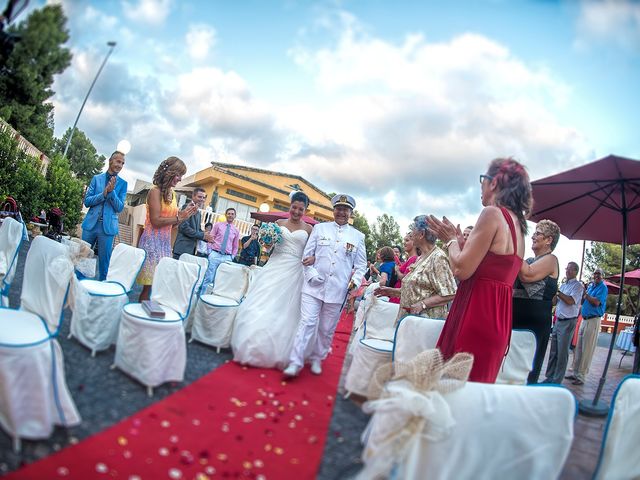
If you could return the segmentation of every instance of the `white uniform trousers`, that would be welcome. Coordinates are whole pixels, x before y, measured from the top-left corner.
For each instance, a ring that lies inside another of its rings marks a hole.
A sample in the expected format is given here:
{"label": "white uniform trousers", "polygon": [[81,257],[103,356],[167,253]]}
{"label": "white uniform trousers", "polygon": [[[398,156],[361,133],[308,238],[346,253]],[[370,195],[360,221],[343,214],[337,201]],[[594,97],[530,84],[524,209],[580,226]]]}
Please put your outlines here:
{"label": "white uniform trousers", "polygon": [[317,333],[313,347],[309,356],[310,361],[325,359],[331,346],[333,336],[340,316],[341,304],[337,303],[327,303],[306,293],[302,293],[301,306],[301,317],[298,327],[290,356],[290,363],[301,368],[304,364],[304,354],[309,344],[313,339],[317,328]]}

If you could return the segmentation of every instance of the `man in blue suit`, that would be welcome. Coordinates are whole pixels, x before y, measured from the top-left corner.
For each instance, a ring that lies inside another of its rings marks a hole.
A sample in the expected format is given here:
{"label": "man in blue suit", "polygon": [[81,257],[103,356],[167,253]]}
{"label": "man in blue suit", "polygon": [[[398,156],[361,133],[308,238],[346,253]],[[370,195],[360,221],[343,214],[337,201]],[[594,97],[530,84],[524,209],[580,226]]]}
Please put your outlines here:
{"label": "man in blue suit", "polygon": [[94,176],[85,195],[84,204],[89,209],[82,224],[82,239],[92,245],[97,243],[98,249],[99,273],[99,281],[106,279],[110,261],[114,236],[118,233],[118,214],[123,210],[127,189],[127,182],[117,176],[124,166],[125,160],[124,154],[117,151],[110,156],[108,170],[105,172]]}

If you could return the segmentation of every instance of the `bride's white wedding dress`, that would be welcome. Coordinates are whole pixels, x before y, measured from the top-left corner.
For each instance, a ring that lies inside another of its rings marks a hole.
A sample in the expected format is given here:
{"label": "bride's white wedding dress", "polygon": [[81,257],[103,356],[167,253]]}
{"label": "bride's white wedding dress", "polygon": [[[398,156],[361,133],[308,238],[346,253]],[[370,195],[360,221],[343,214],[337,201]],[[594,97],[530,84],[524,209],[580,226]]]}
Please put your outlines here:
{"label": "bride's white wedding dress", "polygon": [[290,231],[281,225],[282,241],[276,245],[267,263],[255,277],[237,313],[231,343],[235,361],[253,366],[269,368],[283,368],[288,364],[289,356],[292,347],[300,316],[301,290],[304,279],[301,259],[308,235],[305,230]]}

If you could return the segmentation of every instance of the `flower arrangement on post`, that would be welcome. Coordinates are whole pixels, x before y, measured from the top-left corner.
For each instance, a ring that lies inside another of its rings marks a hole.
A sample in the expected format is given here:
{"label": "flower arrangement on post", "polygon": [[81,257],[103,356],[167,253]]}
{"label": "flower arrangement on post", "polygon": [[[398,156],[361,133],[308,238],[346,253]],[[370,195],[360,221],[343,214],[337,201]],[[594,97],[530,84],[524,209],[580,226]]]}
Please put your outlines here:
{"label": "flower arrangement on post", "polygon": [[258,234],[258,240],[260,244],[264,249],[267,254],[270,254],[272,250],[276,243],[280,243],[282,240],[282,232],[280,226],[275,223],[272,222],[268,223],[263,223],[260,227]]}

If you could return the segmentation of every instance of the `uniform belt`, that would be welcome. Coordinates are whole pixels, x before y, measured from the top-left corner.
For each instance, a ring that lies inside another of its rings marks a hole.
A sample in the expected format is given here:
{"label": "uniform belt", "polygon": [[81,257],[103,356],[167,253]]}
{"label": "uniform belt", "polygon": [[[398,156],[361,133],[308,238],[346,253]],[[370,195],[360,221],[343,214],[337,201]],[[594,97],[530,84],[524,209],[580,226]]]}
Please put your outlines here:
{"label": "uniform belt", "polygon": [[573,316],[575,317],[558,318],[558,321],[563,321],[572,320],[577,318],[577,316]]}
{"label": "uniform belt", "polygon": [[212,251],[222,255],[232,255],[229,253],[223,252],[216,250],[212,250]]}
{"label": "uniform belt", "polygon": [[598,315],[592,315],[590,316],[586,316],[582,318],[585,320],[586,320],[594,318],[599,318],[602,316]]}

